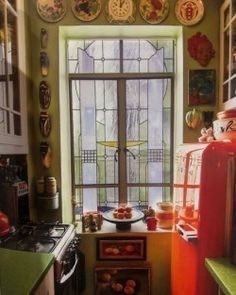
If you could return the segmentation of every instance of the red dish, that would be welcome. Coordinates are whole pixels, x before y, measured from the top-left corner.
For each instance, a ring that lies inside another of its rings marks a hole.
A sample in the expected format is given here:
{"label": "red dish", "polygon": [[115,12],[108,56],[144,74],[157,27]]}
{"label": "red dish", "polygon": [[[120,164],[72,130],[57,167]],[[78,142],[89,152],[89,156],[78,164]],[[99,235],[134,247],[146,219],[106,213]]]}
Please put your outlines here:
{"label": "red dish", "polygon": [[232,118],[236,117],[236,108],[233,108],[228,110],[222,111],[217,113],[217,119],[222,120],[220,119]]}

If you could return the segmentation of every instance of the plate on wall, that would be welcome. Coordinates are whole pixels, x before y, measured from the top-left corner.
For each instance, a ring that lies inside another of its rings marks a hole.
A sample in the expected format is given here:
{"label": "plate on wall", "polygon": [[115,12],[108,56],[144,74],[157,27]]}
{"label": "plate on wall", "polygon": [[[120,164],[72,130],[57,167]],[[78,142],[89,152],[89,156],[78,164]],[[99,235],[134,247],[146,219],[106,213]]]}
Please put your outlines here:
{"label": "plate on wall", "polygon": [[86,21],[86,22],[94,20],[100,13],[101,11],[101,0],[72,0],[71,8],[76,18],[77,18],[82,21]]}
{"label": "plate on wall", "polygon": [[56,22],[62,19],[64,16],[66,12],[66,5],[67,1],[65,0],[36,0],[36,8],[39,15],[44,21],[49,22]]}
{"label": "plate on wall", "polygon": [[157,24],[161,22],[167,17],[169,10],[169,0],[140,0],[139,5],[139,10],[140,14],[145,21],[151,24]]}
{"label": "plate on wall", "polygon": [[203,17],[204,13],[204,5],[202,1],[203,0],[179,0],[176,2],[175,9],[175,14],[180,23],[184,25],[188,25],[189,26],[194,25],[201,21]]}

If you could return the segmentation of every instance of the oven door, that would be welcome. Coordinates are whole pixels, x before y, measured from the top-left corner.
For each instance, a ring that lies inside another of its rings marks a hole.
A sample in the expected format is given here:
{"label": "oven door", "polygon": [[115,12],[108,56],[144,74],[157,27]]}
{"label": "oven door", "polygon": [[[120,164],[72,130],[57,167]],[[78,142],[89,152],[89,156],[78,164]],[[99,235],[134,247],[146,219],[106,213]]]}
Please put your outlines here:
{"label": "oven door", "polygon": [[84,290],[85,286],[85,261],[83,253],[78,250],[68,252],[63,258],[62,261],[56,261],[55,268],[55,295],[79,295]]}

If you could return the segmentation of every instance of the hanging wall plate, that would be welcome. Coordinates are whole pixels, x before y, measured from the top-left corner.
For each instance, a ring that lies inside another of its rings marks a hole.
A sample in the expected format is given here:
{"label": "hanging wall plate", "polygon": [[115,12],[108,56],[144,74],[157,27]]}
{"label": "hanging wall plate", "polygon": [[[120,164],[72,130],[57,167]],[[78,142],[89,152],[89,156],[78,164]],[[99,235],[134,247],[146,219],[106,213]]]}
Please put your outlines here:
{"label": "hanging wall plate", "polygon": [[71,7],[74,14],[79,20],[86,21],[90,21],[94,19],[100,14],[101,10],[101,0],[72,0],[72,2]]}
{"label": "hanging wall plate", "polygon": [[145,21],[151,24],[157,24],[161,22],[167,17],[169,10],[169,1],[167,0],[140,0],[139,5],[139,10],[140,14]]}
{"label": "hanging wall plate", "polygon": [[66,0],[36,0],[36,8],[39,15],[44,21],[49,22],[56,22],[62,19],[64,16],[66,12]]}
{"label": "hanging wall plate", "polygon": [[109,23],[115,23],[119,24],[126,23],[130,24],[134,22],[135,20],[136,7],[135,2],[134,0],[109,0],[107,1],[106,10],[106,16]]}
{"label": "hanging wall plate", "polygon": [[39,97],[40,107],[43,109],[48,109],[51,101],[51,93],[49,84],[45,81],[44,80],[40,82],[39,89]]}
{"label": "hanging wall plate", "polygon": [[175,14],[180,23],[184,25],[188,25],[189,26],[197,24],[203,18],[204,12],[204,5],[202,1],[203,0],[179,0],[176,2],[175,9]]}
{"label": "hanging wall plate", "polygon": [[51,121],[50,117],[47,112],[41,112],[40,115],[39,123],[41,135],[44,137],[48,137],[51,131]]}

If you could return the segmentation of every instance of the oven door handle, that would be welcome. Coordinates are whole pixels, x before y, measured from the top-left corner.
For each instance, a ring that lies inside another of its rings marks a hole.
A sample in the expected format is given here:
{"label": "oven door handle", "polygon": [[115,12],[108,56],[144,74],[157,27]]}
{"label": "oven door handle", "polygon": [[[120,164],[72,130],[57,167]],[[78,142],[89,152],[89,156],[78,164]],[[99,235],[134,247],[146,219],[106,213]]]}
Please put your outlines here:
{"label": "oven door handle", "polygon": [[75,262],[72,268],[69,273],[68,273],[65,275],[63,275],[59,283],[60,284],[64,284],[73,274],[75,270],[78,263],[78,258],[76,254],[76,257]]}

